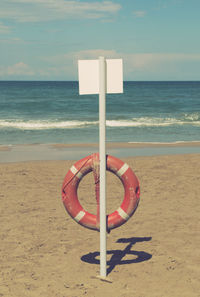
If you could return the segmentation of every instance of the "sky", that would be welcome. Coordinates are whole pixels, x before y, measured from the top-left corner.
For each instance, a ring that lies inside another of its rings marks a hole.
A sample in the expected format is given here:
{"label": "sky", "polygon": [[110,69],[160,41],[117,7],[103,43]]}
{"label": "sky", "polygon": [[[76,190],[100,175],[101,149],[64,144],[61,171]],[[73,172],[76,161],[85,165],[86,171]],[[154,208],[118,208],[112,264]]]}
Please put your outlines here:
{"label": "sky", "polygon": [[99,55],[110,59],[123,58],[123,64],[124,80],[139,81],[163,81],[200,80],[200,19],[199,15],[200,9],[200,0],[113,0],[109,1],[71,0],[0,0],[0,80],[78,80],[78,74],[77,61],[84,59],[98,59]]}

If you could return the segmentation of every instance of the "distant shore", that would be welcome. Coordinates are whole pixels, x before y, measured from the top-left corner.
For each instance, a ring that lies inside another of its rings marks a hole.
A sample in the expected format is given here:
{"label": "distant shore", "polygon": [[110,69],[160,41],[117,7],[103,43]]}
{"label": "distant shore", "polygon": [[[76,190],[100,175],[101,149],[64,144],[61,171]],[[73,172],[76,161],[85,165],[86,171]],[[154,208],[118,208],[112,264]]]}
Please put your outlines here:
{"label": "distant shore", "polygon": [[[28,161],[41,160],[77,160],[95,152],[98,152],[98,143],[80,143],[66,144],[58,143],[56,144],[38,144],[4,145],[0,145],[0,163]],[[194,141],[192,142],[174,142],[170,143],[166,142],[165,143],[149,142],[132,142],[128,143],[122,142],[109,142],[106,144],[107,150],[107,154],[114,155],[117,157],[151,156],[156,155],[186,154],[191,153],[200,153],[200,141]]]}

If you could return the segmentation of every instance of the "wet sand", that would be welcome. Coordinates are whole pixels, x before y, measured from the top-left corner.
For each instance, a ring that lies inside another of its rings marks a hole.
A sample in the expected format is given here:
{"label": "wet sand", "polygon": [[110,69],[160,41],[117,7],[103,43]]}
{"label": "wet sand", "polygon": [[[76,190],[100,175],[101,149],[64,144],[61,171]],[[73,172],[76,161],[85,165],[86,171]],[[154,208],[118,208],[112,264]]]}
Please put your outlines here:
{"label": "wet sand", "polygon": [[[4,146],[0,144],[0,163],[9,162],[44,160],[78,160],[86,156],[98,151],[98,143],[87,143],[83,144],[75,143],[73,144],[33,144],[11,145]],[[200,153],[200,142],[196,141],[194,142],[185,142],[163,143],[122,143],[108,142],[106,145],[108,154],[113,155],[120,158],[123,157],[128,157],[143,156],[185,154]]]}

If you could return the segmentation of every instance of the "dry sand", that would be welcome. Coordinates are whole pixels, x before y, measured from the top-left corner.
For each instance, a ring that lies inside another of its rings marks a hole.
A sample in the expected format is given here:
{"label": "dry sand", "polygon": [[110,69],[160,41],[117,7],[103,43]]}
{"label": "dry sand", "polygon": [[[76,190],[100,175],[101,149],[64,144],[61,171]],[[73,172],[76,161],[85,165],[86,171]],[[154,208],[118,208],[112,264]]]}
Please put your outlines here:
{"label": "dry sand", "polygon": [[[61,200],[61,187],[64,177],[74,161],[41,161],[0,164],[0,218],[1,222],[0,237],[0,296],[19,297],[29,296],[40,297],[79,297],[83,296],[98,297],[108,296],[113,297],[200,297],[200,222],[199,218],[200,208],[200,154],[182,155],[139,157],[124,159],[132,168],[140,180],[141,188],[141,200],[138,208],[133,217],[125,224],[119,228],[112,231],[107,237],[108,261],[108,277],[112,282],[104,282],[94,277],[99,274],[99,233],[84,228],[71,219],[65,210]],[[117,209],[123,197],[123,190],[120,182],[113,174],[108,174],[108,212]],[[79,192],[80,199],[84,207],[90,211],[95,211],[95,203],[94,192],[92,187],[93,179],[91,173],[81,181]]]}

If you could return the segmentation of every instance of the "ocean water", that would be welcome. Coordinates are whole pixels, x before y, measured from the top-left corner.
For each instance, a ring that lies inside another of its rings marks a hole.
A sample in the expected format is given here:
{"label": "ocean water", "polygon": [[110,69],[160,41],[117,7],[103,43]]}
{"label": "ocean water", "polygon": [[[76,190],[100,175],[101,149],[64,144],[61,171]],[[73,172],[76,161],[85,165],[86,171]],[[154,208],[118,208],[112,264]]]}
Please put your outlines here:
{"label": "ocean water", "polygon": [[[98,95],[79,95],[78,90],[78,82],[46,82],[0,81],[0,145],[9,144],[60,143],[83,143],[98,142],[99,137],[98,124]],[[106,133],[106,140],[109,142],[157,142],[200,141],[200,82],[124,82],[124,94],[107,94],[106,111],[107,124]]]}

